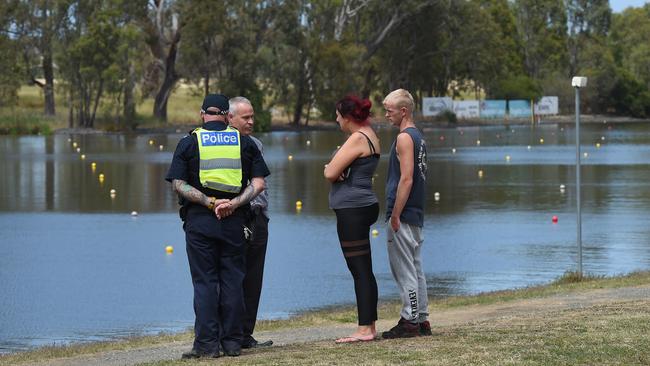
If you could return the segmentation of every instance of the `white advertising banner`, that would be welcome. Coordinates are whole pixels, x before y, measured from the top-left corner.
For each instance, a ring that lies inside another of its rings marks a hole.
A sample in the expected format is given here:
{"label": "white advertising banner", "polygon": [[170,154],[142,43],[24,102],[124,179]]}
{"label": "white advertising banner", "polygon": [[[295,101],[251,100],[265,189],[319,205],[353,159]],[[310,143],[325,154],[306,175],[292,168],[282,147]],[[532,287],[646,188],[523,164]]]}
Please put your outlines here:
{"label": "white advertising banner", "polygon": [[480,105],[479,101],[475,100],[471,100],[467,101],[453,101],[453,110],[457,117],[462,119],[467,118],[478,118],[480,115]]}
{"label": "white advertising banner", "polygon": [[540,102],[535,103],[534,110],[536,115],[557,115],[559,112],[559,104],[557,96],[544,96],[538,101]]}
{"label": "white advertising banner", "polygon": [[446,110],[453,110],[453,105],[451,97],[432,97],[430,98],[422,98],[422,112],[423,116],[436,116],[440,114]]}

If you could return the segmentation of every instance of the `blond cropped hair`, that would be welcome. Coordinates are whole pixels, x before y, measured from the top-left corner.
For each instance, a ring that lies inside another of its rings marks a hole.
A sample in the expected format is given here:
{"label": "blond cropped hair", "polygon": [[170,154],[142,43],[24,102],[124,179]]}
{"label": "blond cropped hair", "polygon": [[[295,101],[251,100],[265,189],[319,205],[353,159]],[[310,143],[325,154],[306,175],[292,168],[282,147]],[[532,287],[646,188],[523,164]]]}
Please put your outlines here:
{"label": "blond cropped hair", "polygon": [[384,99],[382,103],[384,104],[388,102],[393,104],[399,108],[405,107],[410,113],[414,112],[415,104],[413,97],[407,90],[403,89],[398,89],[389,93]]}

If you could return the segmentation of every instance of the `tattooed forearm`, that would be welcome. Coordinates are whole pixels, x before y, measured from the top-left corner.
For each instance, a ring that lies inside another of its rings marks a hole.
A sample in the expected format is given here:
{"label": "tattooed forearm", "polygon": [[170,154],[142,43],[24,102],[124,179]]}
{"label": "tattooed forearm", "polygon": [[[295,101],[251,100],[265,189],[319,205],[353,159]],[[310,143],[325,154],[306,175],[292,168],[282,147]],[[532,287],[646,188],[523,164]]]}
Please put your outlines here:
{"label": "tattooed forearm", "polygon": [[263,178],[255,177],[251,182],[238,196],[231,200],[231,204],[232,204],[236,207],[240,207],[250,202],[254,198],[261,192],[265,189],[265,183]]}
{"label": "tattooed forearm", "polygon": [[174,191],[178,193],[180,196],[189,201],[195,203],[208,207],[210,203],[209,197],[204,194],[200,191],[190,185],[185,181],[177,179],[172,180],[172,184]]}
{"label": "tattooed forearm", "polygon": [[235,207],[239,207],[249,202],[257,195],[253,186],[249,184],[238,196],[231,200],[231,202]]}

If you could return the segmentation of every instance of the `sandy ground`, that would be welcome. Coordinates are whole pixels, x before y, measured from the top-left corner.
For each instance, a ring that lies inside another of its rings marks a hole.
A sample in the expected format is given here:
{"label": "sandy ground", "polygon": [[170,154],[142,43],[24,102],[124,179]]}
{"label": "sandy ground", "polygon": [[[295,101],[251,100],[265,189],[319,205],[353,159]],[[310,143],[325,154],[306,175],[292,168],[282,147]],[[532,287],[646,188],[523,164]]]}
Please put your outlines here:
{"label": "sandy ground", "polygon": [[[436,327],[459,325],[494,319],[502,319],[526,315],[551,316],[556,312],[569,309],[576,309],[607,304],[650,299],[650,285],[644,286],[584,291],[527,300],[523,300],[487,305],[475,305],[439,311],[429,315],[434,333]],[[94,354],[61,359],[48,360],[28,365],[75,366],[101,366],[136,365],[141,363],[180,358],[182,353],[191,349],[191,342],[175,342],[149,347],[119,351],[110,351]],[[325,340],[333,340],[351,333],[356,326],[348,324],[307,328],[297,328],[256,333],[255,337],[260,341],[271,340],[278,346]],[[377,327],[380,332],[394,326],[398,317],[377,321]],[[255,352],[255,350],[244,350],[242,357],[248,352]]]}

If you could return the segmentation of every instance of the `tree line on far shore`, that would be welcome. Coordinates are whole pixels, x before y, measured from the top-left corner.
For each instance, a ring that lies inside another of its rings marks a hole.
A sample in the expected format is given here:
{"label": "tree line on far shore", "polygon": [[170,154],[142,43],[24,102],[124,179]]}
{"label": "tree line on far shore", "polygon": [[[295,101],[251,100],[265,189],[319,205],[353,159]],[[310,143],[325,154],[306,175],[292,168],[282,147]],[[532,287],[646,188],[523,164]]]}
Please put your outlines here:
{"label": "tree line on far shore", "polygon": [[583,110],[592,113],[607,113],[650,118],[650,4],[614,14],[606,0],[151,0],[3,0],[0,9],[0,108],[16,105],[19,87],[30,83],[43,89],[44,115],[66,112],[70,127],[93,127],[100,114],[123,122],[125,129],[134,125],[137,104],[153,99],[152,117],[166,122],[169,97],[180,83],[191,84],[199,94],[210,92],[249,96],[256,108],[258,129],[269,126],[272,107],[285,111],[288,121],[296,125],[308,123],[312,110],[322,111],[322,118],[331,118],[334,101],[351,92],[380,101],[380,96],[400,86],[411,91],[418,101],[427,96],[451,96],[455,98],[537,99],[543,95],[558,95],[565,113],[573,109],[573,91],[569,84],[573,75],[588,76],[589,84],[582,94]]}

